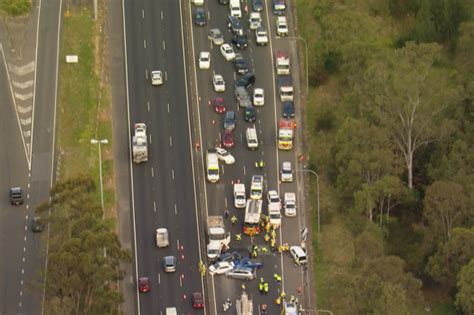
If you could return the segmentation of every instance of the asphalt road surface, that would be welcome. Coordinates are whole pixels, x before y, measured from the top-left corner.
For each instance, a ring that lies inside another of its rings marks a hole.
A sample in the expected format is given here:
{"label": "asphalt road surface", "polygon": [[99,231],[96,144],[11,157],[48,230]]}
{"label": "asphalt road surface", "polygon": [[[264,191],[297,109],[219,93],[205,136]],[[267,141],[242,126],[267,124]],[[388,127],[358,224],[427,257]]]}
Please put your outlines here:
{"label": "asphalt road surface", "polygon": [[[242,232],[242,243],[231,242],[231,250],[247,253],[253,244],[269,246],[263,239],[263,233],[258,237],[252,239],[243,235],[241,227],[245,210],[233,208],[232,183],[238,180],[245,183],[248,192],[252,175],[263,174],[265,179],[264,192],[275,188],[283,198],[284,192],[295,192],[301,197],[302,186],[297,186],[300,182],[301,173],[295,171],[294,176],[299,179],[290,184],[279,184],[279,167],[283,161],[291,161],[294,169],[300,167],[297,163],[295,150],[287,152],[278,151],[276,144],[277,124],[282,112],[281,104],[276,90],[273,54],[277,50],[284,50],[290,52],[290,38],[277,38],[275,26],[276,19],[271,10],[271,2],[267,1],[265,9],[262,13],[263,22],[271,37],[269,46],[256,47],[254,32],[249,30],[248,15],[244,14],[241,19],[250,43],[246,50],[233,49],[243,55],[256,77],[255,87],[265,88],[265,106],[257,108],[257,119],[256,124],[260,145],[256,151],[250,151],[246,148],[245,135],[246,128],[252,125],[244,121],[242,111],[238,106],[233,95],[233,82],[239,75],[235,74],[231,62],[225,60],[217,47],[212,45],[207,37],[210,28],[219,28],[224,35],[226,43],[230,43],[231,35],[227,28],[228,6],[219,5],[217,1],[207,1],[205,7],[208,17],[208,24],[203,27],[193,25],[193,37],[192,46],[196,63],[200,51],[211,51],[211,68],[207,70],[196,69],[198,104],[202,137],[202,152],[219,144],[222,130],[222,115],[216,114],[209,105],[209,101],[218,96],[223,96],[227,105],[227,110],[237,111],[237,128],[234,132],[235,147],[230,150],[236,159],[236,164],[221,166],[221,180],[216,184],[206,184],[207,208],[207,215],[222,215],[226,209],[239,218],[239,223],[234,226],[228,221],[228,227],[233,235]],[[281,310],[272,302],[283,290],[287,296],[294,295],[302,300],[298,293],[303,284],[303,268],[295,266],[290,256],[286,254],[282,256],[277,253],[268,252],[258,256],[264,262],[264,268],[257,271],[257,279],[262,277],[269,282],[269,295],[261,295],[258,291],[258,280],[245,282],[246,290],[253,298],[255,312],[258,305],[264,303],[268,305],[270,314],[277,314]],[[227,279],[223,276],[214,276],[210,292],[216,305],[209,305],[209,311],[213,314],[222,313],[222,303],[228,298],[235,302],[242,292],[241,281]],[[299,245],[302,222],[301,214],[296,218],[282,218],[282,229],[278,231],[277,244],[284,243]],[[227,84],[225,93],[214,93],[211,83],[213,72],[223,75]],[[254,163],[262,158],[266,164],[263,171],[255,169]],[[285,276],[280,285],[272,279],[275,273]],[[298,116],[300,111],[297,92],[295,98]],[[293,81],[298,80],[292,67]],[[292,30],[290,23],[290,35]]]}
{"label": "asphalt road surface", "polygon": [[[1,289],[0,300],[0,314],[40,314],[42,306],[44,277],[40,274],[45,265],[45,244],[41,239],[42,235],[31,233],[30,224],[36,205],[48,200],[50,187],[53,181],[53,157],[57,82],[58,46],[61,1],[41,1],[37,46],[35,95],[32,136],[32,148],[31,169],[28,165],[12,100],[3,60],[1,63],[1,76],[0,95],[5,95],[0,99],[1,135],[0,172],[0,188],[3,193],[1,198],[2,212],[0,222],[0,249],[3,254],[0,263],[0,285]],[[23,186],[25,203],[21,206],[10,206],[8,196],[8,189],[12,186]]]}
{"label": "asphalt road surface", "polygon": [[[143,314],[161,314],[167,307],[176,306],[180,314],[192,312],[190,296],[193,292],[203,291],[201,278],[198,271],[199,249],[191,151],[192,146],[190,136],[185,67],[183,55],[181,11],[179,1],[125,0],[125,23],[129,102],[129,119],[132,132],[134,123],[142,122],[147,124],[149,137],[149,161],[143,164],[134,165],[132,171],[136,241],[137,271],[138,277],[148,276],[151,281],[151,292],[139,294],[139,312]],[[168,228],[170,236],[170,247],[157,249],[155,241],[155,230],[160,227]],[[162,266],[163,256],[172,255],[178,258],[177,270],[173,273],[164,273]],[[147,78],[152,70],[162,70],[165,74],[165,83],[159,87],[152,86]]]}

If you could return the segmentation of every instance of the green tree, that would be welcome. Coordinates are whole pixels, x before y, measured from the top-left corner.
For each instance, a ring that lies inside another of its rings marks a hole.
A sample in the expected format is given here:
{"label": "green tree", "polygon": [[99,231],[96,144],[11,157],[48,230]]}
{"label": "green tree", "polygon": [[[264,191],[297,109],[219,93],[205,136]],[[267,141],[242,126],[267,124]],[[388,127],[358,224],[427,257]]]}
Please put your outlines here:
{"label": "green tree", "polygon": [[458,279],[457,286],[458,292],[456,295],[456,299],[455,304],[458,309],[465,314],[474,314],[474,258],[469,263],[462,268],[458,275]]}
{"label": "green tree", "polygon": [[365,119],[357,119],[348,117],[337,132],[335,145],[333,149],[334,162],[337,173],[336,184],[340,192],[345,196],[352,196],[353,192],[361,189],[363,184],[372,185],[381,178],[386,175],[395,175],[400,173],[400,166],[390,144],[387,130],[371,125]]}
{"label": "green tree", "polygon": [[469,200],[465,194],[464,189],[462,186],[454,182],[448,181],[436,181],[426,191],[424,202],[423,216],[428,222],[430,232],[434,235],[441,235],[444,240],[449,240],[455,227],[460,226],[468,219],[473,210],[468,204]]}
{"label": "green tree", "polygon": [[373,310],[373,314],[396,315],[406,315],[410,314],[407,303],[406,293],[404,289],[399,285],[394,285],[390,283],[385,282],[381,285],[380,294],[374,302]]}
{"label": "green tree", "polygon": [[415,153],[422,147],[438,139],[450,130],[443,113],[447,107],[455,103],[459,98],[458,88],[451,83],[453,74],[445,69],[441,69],[434,66],[439,56],[441,47],[435,44],[421,44],[407,43],[405,47],[397,50],[392,54],[374,59],[365,75],[364,79],[354,85],[354,89],[358,92],[365,107],[366,115],[370,117],[374,112],[378,123],[389,130],[390,138],[401,153],[404,160],[408,177],[408,188],[413,188],[413,173]]}
{"label": "green tree", "polygon": [[467,229],[465,228],[454,228],[452,237],[443,244],[440,244],[436,253],[431,257],[429,259],[426,269],[427,273],[436,281],[450,287],[454,287],[456,277],[461,268],[474,258],[474,228]]}
{"label": "green tree", "polygon": [[117,281],[123,279],[124,273],[120,268],[120,262],[130,262],[130,253],[122,249],[118,238],[113,229],[113,221],[102,218],[102,209],[96,199],[96,191],[93,179],[86,177],[78,177],[57,183],[51,192],[51,202],[40,206],[38,211],[43,212],[47,209],[51,210],[49,220],[51,229],[48,256],[48,263],[46,291],[48,303],[46,307],[49,312],[68,314],[108,314],[115,313],[119,304],[124,300],[116,285]]}

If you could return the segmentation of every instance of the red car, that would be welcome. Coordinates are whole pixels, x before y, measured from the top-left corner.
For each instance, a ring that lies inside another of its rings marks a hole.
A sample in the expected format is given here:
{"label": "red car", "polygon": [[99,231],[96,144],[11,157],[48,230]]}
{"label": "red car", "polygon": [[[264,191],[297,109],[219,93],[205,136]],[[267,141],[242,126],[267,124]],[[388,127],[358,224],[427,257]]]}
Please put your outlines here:
{"label": "red car", "polygon": [[147,277],[142,277],[138,279],[138,282],[139,292],[144,293],[149,292],[150,290],[150,285],[149,278]]}
{"label": "red car", "polygon": [[203,296],[201,292],[196,292],[192,294],[192,304],[193,308],[197,309],[201,309],[204,308],[204,301]]}
{"label": "red car", "polygon": [[234,141],[233,134],[232,130],[228,129],[226,129],[222,135],[222,145],[226,148],[228,149],[233,147],[235,145]]}
{"label": "red car", "polygon": [[212,103],[213,106],[216,113],[222,114],[223,113],[226,111],[225,103],[223,98],[215,98]]}

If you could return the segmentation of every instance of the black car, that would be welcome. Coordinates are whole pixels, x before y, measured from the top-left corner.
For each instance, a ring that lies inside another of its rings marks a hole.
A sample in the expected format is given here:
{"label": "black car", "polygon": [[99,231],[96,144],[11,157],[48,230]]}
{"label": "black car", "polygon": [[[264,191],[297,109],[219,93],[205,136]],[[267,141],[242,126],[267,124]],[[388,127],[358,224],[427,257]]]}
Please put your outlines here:
{"label": "black car", "polygon": [[34,217],[32,220],[31,224],[31,228],[32,232],[42,232],[44,229],[44,225],[41,218],[39,217]]}
{"label": "black car", "polygon": [[225,114],[223,121],[223,125],[224,129],[228,129],[233,130],[235,129],[236,121],[236,116],[234,111],[227,111]]}
{"label": "black car", "polygon": [[284,102],[283,103],[283,117],[286,118],[294,118],[295,114],[295,112],[294,103],[290,101],[286,101]]}
{"label": "black car", "polygon": [[198,26],[203,26],[207,24],[207,20],[206,15],[204,9],[200,8],[197,8],[194,13],[194,23]]}
{"label": "black car", "polygon": [[247,122],[254,122],[256,119],[256,111],[254,107],[252,106],[248,106],[243,110],[244,120]]}
{"label": "black car", "polygon": [[237,48],[241,49],[245,49],[248,45],[248,41],[246,36],[244,35],[234,35],[231,40],[232,44],[236,46]]}
{"label": "black car", "polygon": [[249,72],[242,76],[239,80],[235,81],[234,86],[236,87],[240,86],[243,87],[248,88],[254,85],[255,83],[255,76],[254,74]]}
{"label": "black car", "polygon": [[14,187],[10,188],[10,194],[9,192],[10,197],[10,201],[12,205],[16,205],[23,204],[23,200],[22,189],[21,187]]}
{"label": "black car", "polygon": [[236,56],[236,57],[233,62],[234,68],[235,71],[239,74],[243,75],[249,72],[247,61],[246,63],[245,59],[241,56]]}
{"label": "black car", "polygon": [[228,27],[234,35],[243,35],[244,33],[243,28],[240,21],[237,17],[229,15],[228,18]]}
{"label": "black car", "polygon": [[252,0],[252,7],[253,11],[258,12],[259,12],[263,11],[264,7],[263,0]]}

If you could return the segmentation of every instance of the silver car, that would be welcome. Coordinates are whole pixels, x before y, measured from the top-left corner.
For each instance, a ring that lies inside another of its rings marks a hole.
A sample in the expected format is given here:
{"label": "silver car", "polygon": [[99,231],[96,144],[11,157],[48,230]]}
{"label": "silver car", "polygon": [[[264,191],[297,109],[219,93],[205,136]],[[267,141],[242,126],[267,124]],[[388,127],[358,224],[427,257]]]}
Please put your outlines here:
{"label": "silver car", "polygon": [[244,267],[238,267],[226,272],[226,276],[233,279],[242,280],[253,280],[256,276],[255,272],[250,268]]}
{"label": "silver car", "polygon": [[281,173],[281,182],[293,182],[293,172],[291,162],[283,162],[282,165],[280,173]]}
{"label": "silver car", "polygon": [[170,273],[175,272],[176,270],[176,268],[177,260],[175,256],[165,256],[163,260],[163,268],[165,272]]}
{"label": "silver car", "polygon": [[220,30],[217,28],[212,28],[214,29],[210,29],[208,37],[209,41],[210,39],[214,45],[218,45],[219,46],[223,44],[224,42],[224,37]]}

